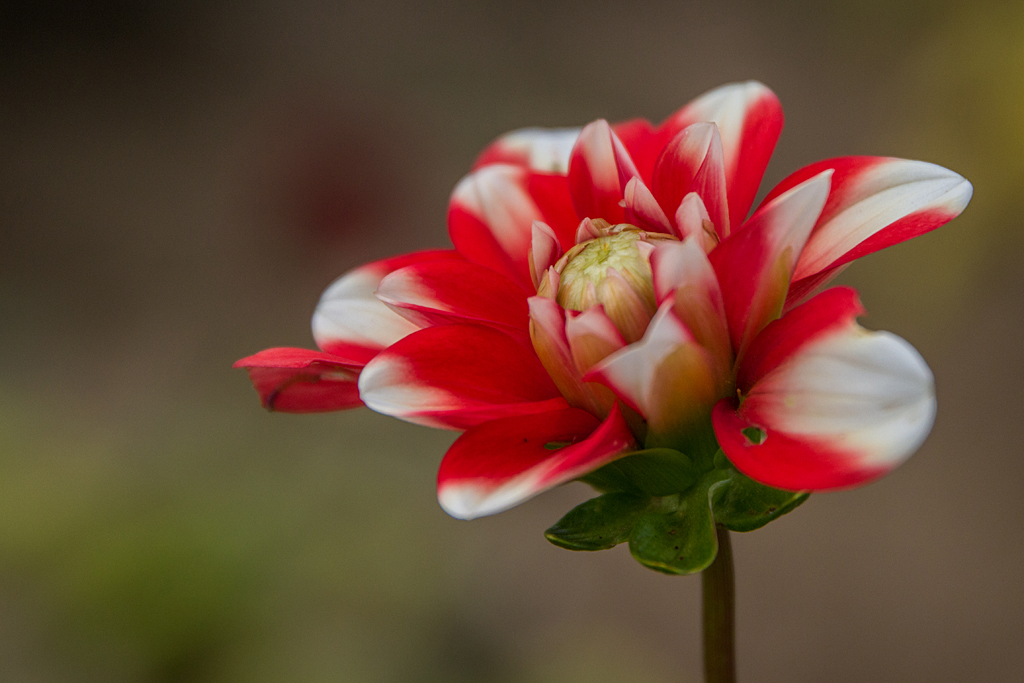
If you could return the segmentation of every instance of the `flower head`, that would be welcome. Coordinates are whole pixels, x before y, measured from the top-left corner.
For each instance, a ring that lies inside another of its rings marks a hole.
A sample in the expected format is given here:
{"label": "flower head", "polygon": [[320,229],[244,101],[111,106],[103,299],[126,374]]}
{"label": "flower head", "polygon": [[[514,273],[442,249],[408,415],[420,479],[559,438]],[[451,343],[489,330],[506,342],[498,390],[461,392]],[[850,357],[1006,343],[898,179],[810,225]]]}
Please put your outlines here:
{"label": "flower head", "polygon": [[[843,157],[811,164],[785,179],[747,216],[784,120],[776,96],[759,82],[725,85],[691,102],[657,127],[640,120],[611,125],[601,119],[581,129],[516,131],[493,142],[453,192],[447,220],[454,250],[420,252],[373,263],[345,274],[325,291],[312,322],[320,352],[273,348],[242,360],[267,408],[296,412],[332,410],[361,404],[411,422],[465,431],[446,454],[438,476],[439,500],[451,515],[468,518],[504,510],[556,485],[588,475],[641,448],[663,459],[680,452],[711,492],[723,481],[710,473],[733,466],[758,483],[795,492],[850,487],[883,475],[911,455],[929,433],[936,410],[931,375],[920,355],[905,341],[889,333],[865,331],[855,320],[863,312],[855,291],[841,286],[810,296],[856,258],[937,228],[960,213],[971,197],[971,185],[957,174],[929,163],[877,157]],[[636,486],[661,496],[664,485]]]}

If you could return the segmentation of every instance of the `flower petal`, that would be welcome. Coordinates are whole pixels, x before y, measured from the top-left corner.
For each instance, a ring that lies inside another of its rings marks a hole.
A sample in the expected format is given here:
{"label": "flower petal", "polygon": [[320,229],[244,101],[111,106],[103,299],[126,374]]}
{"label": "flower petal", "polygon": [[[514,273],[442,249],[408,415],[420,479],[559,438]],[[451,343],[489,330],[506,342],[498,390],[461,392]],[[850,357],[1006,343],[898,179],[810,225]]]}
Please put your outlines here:
{"label": "flower petal", "polygon": [[762,328],[781,313],[796,262],[828,196],[830,170],[826,170],[784,193],[759,209],[743,228],[735,232],[708,255],[721,285],[732,343],[737,357],[741,357],[747,345]]}
{"label": "flower petal", "polygon": [[626,219],[621,203],[624,198],[624,189],[629,180],[639,174],[624,146],[605,120],[601,119],[586,126],[581,132],[571,153],[568,176],[573,205],[579,217],[602,218],[613,224],[621,223]]}
{"label": "flower petal", "polygon": [[532,351],[495,329],[479,325],[454,324],[420,330],[406,337],[377,355],[363,370],[359,379],[360,396],[366,405],[375,411],[419,424],[445,428],[464,429],[496,418],[542,412],[567,406]]}
{"label": "flower petal", "polygon": [[450,250],[428,250],[395,257],[370,263],[347,272],[330,285],[321,296],[312,319],[312,332],[317,345],[324,351],[354,364],[363,365],[382,349],[419,328],[415,325],[398,315],[376,298],[375,292],[382,279],[391,272],[416,263],[459,260],[458,252]]}
{"label": "flower petal", "polygon": [[575,364],[580,373],[585,373],[596,364],[611,354],[626,346],[626,342],[615,325],[605,312],[603,306],[599,304],[568,318],[565,325],[566,338]]}
{"label": "flower petal", "polygon": [[246,369],[264,407],[272,411],[295,413],[325,412],[354,407],[361,405],[356,384],[360,368],[345,362],[329,354],[305,349],[291,348],[270,348],[236,362],[233,367]]}
{"label": "flower petal", "polygon": [[695,123],[680,131],[666,146],[655,167],[652,183],[652,190],[667,214],[674,215],[679,207],[684,196],[691,192],[696,192],[702,200],[720,238],[728,237],[730,225],[722,142],[717,127],[714,123]]}
{"label": "flower petal", "polygon": [[524,128],[507,133],[496,140],[482,152],[473,166],[474,170],[487,165],[498,163],[522,165],[538,172],[566,175],[568,170],[569,156],[581,129],[575,128],[546,129],[541,128]]}
{"label": "flower petal", "polygon": [[772,91],[759,82],[749,81],[722,86],[706,93],[683,108],[665,122],[659,130],[670,137],[687,126],[699,122],[714,122],[720,131],[729,201],[730,225],[739,226],[748,213],[782,128],[784,119],[781,105]]}
{"label": "flower petal", "polygon": [[461,322],[476,323],[490,325],[527,343],[528,311],[525,292],[505,277],[481,265],[463,261],[436,261],[417,264],[397,270],[382,279],[377,291],[377,297],[398,313],[420,327]]}
{"label": "flower petal", "polygon": [[639,177],[634,177],[628,181],[624,191],[624,199],[625,219],[628,223],[649,231],[670,234],[676,234],[672,224],[651,192]]}
{"label": "flower petal", "polygon": [[885,332],[868,332],[856,324],[853,317],[860,311],[855,295],[848,291],[826,292],[783,317],[763,332],[771,338],[750,351],[759,368],[746,373],[748,382],[756,378],[738,409],[732,399],[717,404],[713,416],[716,435],[726,455],[746,475],[768,485],[791,490],[821,490],[856,486],[883,475],[908,458],[925,439],[933,423],[936,406],[931,372],[919,354],[903,339]]}
{"label": "flower petal", "polygon": [[596,365],[584,377],[587,381],[601,381],[630,407],[645,417],[653,435],[681,434],[701,415],[706,416],[720,395],[719,381],[710,358],[672,311],[672,302],[666,302],[654,317],[643,339],[612,354]]}
{"label": "flower petal", "polygon": [[712,251],[719,243],[719,238],[709,214],[699,194],[695,192],[690,192],[684,196],[675,213],[675,234],[682,239],[696,237],[706,254]]}
{"label": "flower petal", "polygon": [[[529,499],[544,491],[577,478],[606,464],[636,447],[635,441],[619,410],[615,407],[602,424],[586,411],[571,408],[526,416],[494,420],[470,429],[455,442],[444,457],[438,473],[438,498],[441,506],[451,517],[470,519],[504,511]],[[550,446],[567,442],[571,444],[554,450]]]}
{"label": "flower petal", "polygon": [[873,252],[919,235],[941,226],[961,213],[970,200],[973,190],[971,184],[958,174],[931,163],[884,157],[842,157],[816,163],[799,170],[781,182],[768,196],[766,202],[806,179],[828,169],[834,170],[829,198],[800,258],[794,276],[794,282],[810,278]]}
{"label": "flower petal", "polygon": [[564,253],[556,235],[549,225],[540,221],[534,221],[531,227],[531,249],[529,255],[529,265],[531,277],[536,287],[539,287],[544,274]]}
{"label": "flower petal", "polygon": [[737,387],[741,393],[746,393],[762,378],[799,353],[802,348],[819,336],[855,325],[855,319],[865,313],[856,290],[849,287],[834,287],[823,292],[788,312],[781,318],[768,324],[754,340],[737,372]]}
{"label": "flower petal", "polygon": [[566,334],[566,323],[564,310],[552,299],[540,296],[534,296],[529,299],[530,323],[530,335],[534,349],[540,361],[555,385],[572,406],[585,409],[596,414],[604,413],[592,393],[582,381],[582,376],[574,361]]}
{"label": "flower petal", "polygon": [[719,371],[724,372],[732,367],[732,352],[721,289],[713,268],[697,238],[691,237],[682,242],[662,242],[657,245],[651,257],[651,263],[656,295],[659,302],[672,299],[675,314],[697,341],[715,357],[719,364]]}
{"label": "flower petal", "polygon": [[448,215],[449,234],[458,252],[467,259],[501,273],[527,290],[533,287],[528,263],[533,221],[543,221],[553,228],[564,249],[572,245],[578,222],[569,197],[567,180],[564,176],[531,172],[528,168],[507,164],[492,164],[480,168],[461,180],[452,193]]}

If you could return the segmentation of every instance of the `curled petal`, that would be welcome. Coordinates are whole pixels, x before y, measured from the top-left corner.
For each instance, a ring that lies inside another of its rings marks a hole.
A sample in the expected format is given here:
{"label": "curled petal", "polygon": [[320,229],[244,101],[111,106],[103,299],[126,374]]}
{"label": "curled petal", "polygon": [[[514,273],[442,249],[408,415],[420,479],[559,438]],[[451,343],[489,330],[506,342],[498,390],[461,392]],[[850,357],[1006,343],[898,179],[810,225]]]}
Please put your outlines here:
{"label": "curled petal", "polygon": [[684,196],[694,191],[701,197],[720,238],[728,237],[730,225],[722,144],[717,126],[713,123],[695,123],[680,131],[668,144],[655,166],[652,190],[667,213],[675,214]]}
{"label": "curled petal", "polygon": [[491,325],[508,334],[526,340],[527,336],[528,312],[525,292],[505,277],[480,265],[463,261],[435,261],[420,263],[396,270],[382,279],[377,291],[377,297],[396,312],[420,327],[459,322],[479,323]]}
{"label": "curled petal", "polygon": [[931,372],[919,354],[904,340],[886,332],[867,332],[853,320],[861,309],[851,289],[827,290],[765,329],[746,360],[756,367],[741,371],[743,384],[752,383],[737,410],[734,400],[720,402],[713,415],[716,434],[726,455],[745,474],[765,484],[791,490],[821,490],[856,486],[883,475],[908,458],[923,442],[931,428],[936,406]]}
{"label": "curled petal", "polygon": [[573,205],[579,217],[602,218],[613,224],[622,223],[626,217],[620,203],[624,200],[624,189],[629,180],[639,174],[628,153],[617,136],[604,119],[591,123],[582,130],[571,153],[568,176]]}
{"label": "curled petal", "polygon": [[356,384],[360,368],[329,354],[299,348],[270,348],[236,362],[233,367],[246,369],[264,407],[272,411],[295,413],[325,412],[354,407],[361,405]]}
{"label": "curled petal", "polygon": [[438,497],[441,507],[454,518],[469,519],[497,513],[519,504],[549,489],[577,478],[606,464],[634,448],[635,442],[618,409],[614,408],[602,424],[586,411],[571,408],[526,416],[495,420],[471,429],[456,440],[443,459],[438,475]]}
{"label": "curled petal", "polygon": [[500,417],[531,414],[565,407],[566,403],[533,353],[510,337],[490,327],[466,324],[453,324],[421,330],[406,337],[379,354],[364,368],[359,378],[360,396],[366,405],[375,411],[419,424],[445,428],[463,429]]}
{"label": "curled petal", "polygon": [[882,157],[843,157],[819,162],[799,170],[780,183],[768,196],[766,202],[807,178],[829,169],[833,170],[832,185],[828,200],[800,257],[794,276],[795,283],[832,271],[860,257],[937,228],[961,213],[971,199],[973,188],[963,177],[942,167],[924,162]]}
{"label": "curled petal", "polygon": [[567,181],[564,176],[532,172],[526,167],[507,164],[492,164],[480,168],[461,180],[454,190],[449,204],[448,221],[449,234],[458,252],[467,259],[496,271],[510,278],[525,290],[532,288],[528,261],[533,221],[543,221],[553,228],[563,246],[571,246],[577,222],[569,197]]}
{"label": "curled petal", "polygon": [[776,96],[764,85],[755,81],[720,86],[697,98],[666,121],[658,131],[670,138],[687,126],[699,122],[712,122],[716,124],[721,136],[729,209],[730,224],[737,227],[741,224],[750,208],[782,128],[784,119],[781,106]]}
{"label": "curled petal", "polygon": [[831,171],[826,170],[775,198],[772,202],[761,207],[742,229],[734,233],[709,255],[720,283],[733,347],[739,357],[756,334],[769,322],[779,316],[785,301],[794,267],[827,198]]}
{"label": "curled petal", "polygon": [[396,270],[417,263],[460,260],[458,253],[450,250],[431,250],[418,252],[373,262],[349,271],[330,285],[321,296],[312,319],[312,333],[317,344],[322,350],[357,365],[363,365],[382,349],[419,328],[415,325],[392,311],[374,295],[383,277]]}
{"label": "curled petal", "polygon": [[568,170],[569,157],[573,146],[580,132],[580,128],[545,129],[541,128],[524,128],[503,135],[484,150],[474,164],[474,170],[484,166],[498,163],[522,165],[538,172],[565,175]]}

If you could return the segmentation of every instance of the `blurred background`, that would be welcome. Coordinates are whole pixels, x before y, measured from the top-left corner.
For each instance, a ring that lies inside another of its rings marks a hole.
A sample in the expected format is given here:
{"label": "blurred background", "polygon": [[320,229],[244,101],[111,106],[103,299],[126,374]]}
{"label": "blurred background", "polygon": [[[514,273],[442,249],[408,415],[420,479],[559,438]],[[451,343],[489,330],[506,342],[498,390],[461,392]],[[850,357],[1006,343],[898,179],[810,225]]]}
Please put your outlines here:
{"label": "blurred background", "polygon": [[864,0],[820,4],[811,0],[630,3],[343,1],[173,2],[6,0],[0,9],[0,680],[32,682],[261,682],[560,683],[700,680],[699,578],[661,576],[634,564],[625,548],[595,554],[571,553],[547,544],[541,532],[589,492],[575,483],[494,518],[466,523],[447,518],[434,501],[435,468],[454,435],[400,423],[363,410],[309,417],[266,413],[234,360],[269,346],[312,346],[309,319],[322,288],[350,266],[404,251],[448,244],[444,220],[448,193],[486,143],[508,129],[644,117],[658,121],[704,90],[726,82],[757,78],[776,90],[788,119],[762,191],[805,163],[839,154],[881,154],[928,160],[956,170],[975,183],[975,197],[965,215],[939,231],[860,261],[842,280],[862,289],[870,327],[893,330],[917,346],[936,374],[941,409],[933,434],[918,454],[885,481],[859,491],[821,495],[761,532],[736,536],[740,679],[761,682],[1016,681],[1024,680],[1024,460],[1021,455],[1024,306],[1024,4],[1016,1]]}

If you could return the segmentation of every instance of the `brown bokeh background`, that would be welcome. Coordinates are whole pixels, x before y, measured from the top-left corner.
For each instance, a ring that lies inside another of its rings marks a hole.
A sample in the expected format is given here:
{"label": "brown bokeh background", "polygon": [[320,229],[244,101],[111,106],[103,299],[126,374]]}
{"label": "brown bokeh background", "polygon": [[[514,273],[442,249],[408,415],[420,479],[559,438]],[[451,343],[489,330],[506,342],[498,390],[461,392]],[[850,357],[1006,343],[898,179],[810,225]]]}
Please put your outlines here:
{"label": "brown bokeh background", "polygon": [[588,492],[573,484],[496,517],[468,523],[447,518],[434,502],[433,473],[452,436],[361,411],[313,416],[266,414],[233,360],[271,345],[310,346],[309,318],[321,289],[343,271],[366,260],[447,243],[444,220],[448,193],[484,145],[502,132],[527,125],[578,125],[599,117],[661,119],[695,95],[724,82],[757,78],[779,93],[788,121],[763,187],[816,159],[843,154],[882,154],[929,160],[959,171],[976,185],[967,213],[937,232],[862,260],[842,278],[862,290],[870,327],[893,330],[918,347],[936,373],[940,410],[933,434],[918,454],[888,479],[859,491],[817,495],[791,515],[760,531],[736,536],[741,679],[764,682],[1015,682],[1024,679],[1024,463],[1021,459],[1024,304],[1024,3],[921,0],[622,2],[236,2],[71,2],[7,0],[0,13],[0,679],[29,682],[265,682],[554,683],[699,681],[699,579],[660,576],[635,565],[624,548],[590,555],[549,546],[541,532]]}

